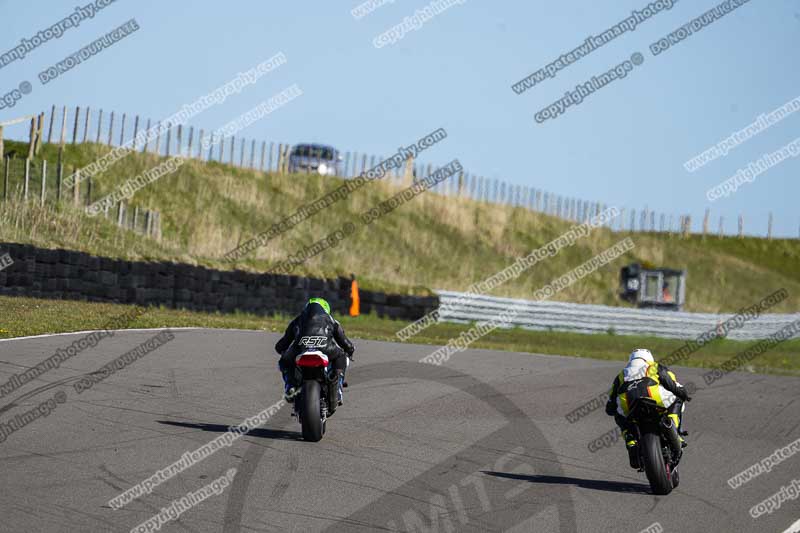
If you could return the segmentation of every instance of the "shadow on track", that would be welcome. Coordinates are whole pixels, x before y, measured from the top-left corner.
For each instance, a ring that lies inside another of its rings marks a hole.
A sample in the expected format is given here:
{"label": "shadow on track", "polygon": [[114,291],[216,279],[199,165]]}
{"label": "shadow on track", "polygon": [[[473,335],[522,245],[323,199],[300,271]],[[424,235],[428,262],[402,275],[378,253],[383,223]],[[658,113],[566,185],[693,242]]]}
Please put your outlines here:
{"label": "shadow on track", "polygon": [[[276,429],[260,428],[254,428],[244,435],[261,438],[284,440],[293,440],[302,441],[302,436],[300,432],[295,432]],[[163,420],[159,420],[158,423],[168,425],[189,428],[218,433],[224,433],[228,431],[231,426],[227,425],[203,423],[196,423],[173,421]]]}
{"label": "shadow on track", "polygon": [[528,475],[511,473],[488,471],[483,471],[483,473],[488,475],[502,478],[526,481],[533,483],[542,484],[573,485],[577,487],[610,492],[631,493],[651,494],[649,485],[638,483],[621,482],[576,478],[563,476],[541,475]]}

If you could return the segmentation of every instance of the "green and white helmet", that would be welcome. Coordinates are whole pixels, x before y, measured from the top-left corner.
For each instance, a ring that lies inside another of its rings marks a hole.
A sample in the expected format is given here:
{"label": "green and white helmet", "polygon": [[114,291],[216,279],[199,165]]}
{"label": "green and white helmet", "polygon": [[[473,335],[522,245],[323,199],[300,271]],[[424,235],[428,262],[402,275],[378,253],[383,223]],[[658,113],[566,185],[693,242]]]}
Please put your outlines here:
{"label": "green and white helmet", "polygon": [[319,305],[324,309],[326,313],[330,315],[331,312],[329,303],[324,299],[322,298],[316,298],[316,297],[309,300],[307,305],[313,304],[315,303]]}

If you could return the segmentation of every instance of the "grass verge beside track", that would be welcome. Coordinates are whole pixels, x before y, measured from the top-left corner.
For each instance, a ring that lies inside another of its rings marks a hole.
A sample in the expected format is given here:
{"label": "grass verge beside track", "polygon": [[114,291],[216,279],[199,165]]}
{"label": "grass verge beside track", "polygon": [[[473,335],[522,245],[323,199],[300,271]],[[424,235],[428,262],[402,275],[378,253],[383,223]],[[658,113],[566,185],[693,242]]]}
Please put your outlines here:
{"label": "grass verge beside track", "polygon": [[[473,348],[572,356],[608,360],[625,360],[634,347],[647,347],[659,358],[663,358],[683,344],[681,340],[607,334],[590,335],[574,333],[535,331],[515,328],[504,330],[496,330],[473,344]],[[131,307],[126,305],[76,301],[66,301],[0,296],[0,339],[42,334],[99,329],[107,322],[109,317],[120,315]],[[150,307],[147,312],[130,324],[128,328],[191,327],[247,329],[282,333],[290,320],[289,316],[262,317],[247,313],[214,314]],[[800,338],[785,342],[755,359],[740,371],[777,374],[800,375]],[[348,335],[355,338],[398,342],[394,334],[408,323],[370,316],[352,317],[338,316]],[[680,365],[709,368],[716,366],[733,357],[754,343],[721,339],[708,344]],[[450,324],[436,324],[410,341],[419,344],[443,345],[466,329],[468,325]]]}

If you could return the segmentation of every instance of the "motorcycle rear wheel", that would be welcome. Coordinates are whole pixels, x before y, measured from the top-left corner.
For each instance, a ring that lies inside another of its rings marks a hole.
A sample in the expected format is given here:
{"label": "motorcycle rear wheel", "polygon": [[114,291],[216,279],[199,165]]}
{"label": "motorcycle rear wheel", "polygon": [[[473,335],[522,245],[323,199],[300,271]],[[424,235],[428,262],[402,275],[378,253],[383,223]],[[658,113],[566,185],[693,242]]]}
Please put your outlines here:
{"label": "motorcycle rear wheel", "polygon": [[641,442],[645,471],[653,493],[657,495],[665,495],[670,493],[672,489],[672,483],[668,477],[662,453],[660,437],[653,433],[643,433]]}
{"label": "motorcycle rear wheel", "polygon": [[302,389],[301,420],[302,436],[305,441],[314,442],[320,441],[324,432],[321,412],[320,391],[320,383],[314,380],[308,380],[303,382]]}

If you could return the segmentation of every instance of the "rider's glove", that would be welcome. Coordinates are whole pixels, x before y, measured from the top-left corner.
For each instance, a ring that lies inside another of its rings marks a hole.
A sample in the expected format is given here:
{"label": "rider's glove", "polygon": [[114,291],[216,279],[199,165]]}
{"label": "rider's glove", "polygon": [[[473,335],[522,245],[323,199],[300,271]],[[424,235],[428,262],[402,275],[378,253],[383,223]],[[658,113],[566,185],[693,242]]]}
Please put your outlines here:
{"label": "rider's glove", "polygon": [[688,394],[685,388],[683,387],[678,387],[678,390],[676,396],[680,399],[684,401],[691,401],[691,399]]}

